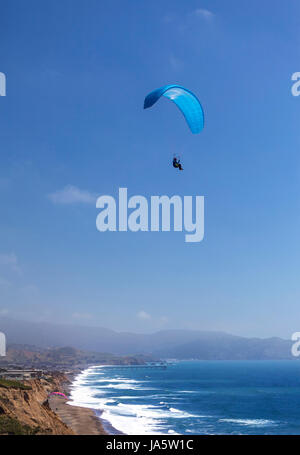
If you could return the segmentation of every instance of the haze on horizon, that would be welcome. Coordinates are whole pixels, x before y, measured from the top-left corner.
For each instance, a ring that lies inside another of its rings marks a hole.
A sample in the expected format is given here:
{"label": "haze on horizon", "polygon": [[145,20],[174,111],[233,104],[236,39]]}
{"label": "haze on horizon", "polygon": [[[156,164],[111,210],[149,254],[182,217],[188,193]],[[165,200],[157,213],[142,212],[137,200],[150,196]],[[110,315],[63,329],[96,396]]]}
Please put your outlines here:
{"label": "haze on horizon", "polygon": [[[0,71],[6,75],[6,97],[0,97],[0,196],[1,212],[0,235],[0,317],[86,326],[100,326],[124,332],[148,333],[163,329],[217,330],[247,337],[279,336],[290,339],[292,333],[300,330],[299,164],[299,129],[300,99],[291,96],[291,75],[300,68],[299,3],[295,0],[285,3],[278,0],[244,2],[216,0],[142,2],[137,0],[89,1],[88,5],[81,0],[11,2],[4,0],[1,7],[0,28]],[[185,244],[182,232],[101,233],[96,230],[96,197],[102,195],[117,196],[119,187],[128,188],[128,195],[205,195],[205,237],[199,244]],[[192,135],[176,108],[166,100],[144,113],[142,100],[151,90],[169,83],[178,83],[191,89],[197,94],[205,110],[206,123],[202,134]],[[174,153],[179,154],[184,165],[184,173],[175,172],[170,163]]]}

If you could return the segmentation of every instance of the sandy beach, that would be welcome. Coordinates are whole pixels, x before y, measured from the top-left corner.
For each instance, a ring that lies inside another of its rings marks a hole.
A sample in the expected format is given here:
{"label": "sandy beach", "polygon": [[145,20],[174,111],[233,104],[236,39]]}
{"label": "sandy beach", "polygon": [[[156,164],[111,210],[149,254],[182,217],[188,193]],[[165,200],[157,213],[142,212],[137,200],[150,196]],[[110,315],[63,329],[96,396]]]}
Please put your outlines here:
{"label": "sandy beach", "polygon": [[80,435],[104,435],[108,434],[104,429],[100,419],[96,416],[94,411],[92,409],[69,405],[65,399],[55,397],[51,397],[48,401],[51,408],[59,417],[65,424],[73,430],[75,434]]}
{"label": "sandy beach", "polygon": [[[65,400],[59,397],[51,396],[48,400],[50,407],[67,426],[73,430],[76,435],[105,435],[110,434],[104,430],[103,425],[100,418],[96,416],[95,410],[78,406],[72,406]],[[63,391],[66,395],[70,394],[71,385],[76,375],[68,375],[68,382],[63,382],[61,385]]]}

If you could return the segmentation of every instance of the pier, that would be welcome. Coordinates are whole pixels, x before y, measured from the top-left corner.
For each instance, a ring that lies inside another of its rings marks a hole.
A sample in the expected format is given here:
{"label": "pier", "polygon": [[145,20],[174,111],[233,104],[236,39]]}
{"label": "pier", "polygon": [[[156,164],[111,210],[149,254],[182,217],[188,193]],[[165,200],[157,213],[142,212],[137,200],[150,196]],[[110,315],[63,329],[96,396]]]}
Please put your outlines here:
{"label": "pier", "polygon": [[164,365],[158,364],[154,364],[156,365],[114,365],[110,366],[110,367],[118,369],[123,369],[121,370],[128,369],[126,370],[131,369],[167,369],[167,365],[163,364]]}

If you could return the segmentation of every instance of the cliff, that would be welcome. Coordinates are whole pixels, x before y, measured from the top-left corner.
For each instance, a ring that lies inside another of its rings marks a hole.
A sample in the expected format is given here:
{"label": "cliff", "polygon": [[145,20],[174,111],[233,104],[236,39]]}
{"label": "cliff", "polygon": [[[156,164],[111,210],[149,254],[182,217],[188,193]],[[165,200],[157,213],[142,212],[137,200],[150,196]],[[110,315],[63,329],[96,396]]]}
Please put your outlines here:
{"label": "cliff", "polygon": [[48,375],[45,379],[37,379],[21,382],[0,380],[0,434],[38,434],[71,435],[75,433],[50,409],[47,397],[49,393],[54,390],[62,390],[62,383],[68,380],[64,375],[60,374]]}

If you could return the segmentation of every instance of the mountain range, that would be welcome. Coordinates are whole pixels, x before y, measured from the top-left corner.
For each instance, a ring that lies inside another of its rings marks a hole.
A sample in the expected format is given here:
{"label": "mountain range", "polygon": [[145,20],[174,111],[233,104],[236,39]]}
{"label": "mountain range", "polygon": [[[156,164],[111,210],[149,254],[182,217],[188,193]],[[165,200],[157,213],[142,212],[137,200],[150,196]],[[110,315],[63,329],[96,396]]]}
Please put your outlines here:
{"label": "mountain range", "polygon": [[6,317],[0,317],[0,332],[5,333],[8,344],[25,344],[39,346],[45,348],[72,346],[78,349],[96,352],[106,352],[118,355],[129,355],[144,354],[153,356],[157,358],[217,360],[261,360],[292,359],[291,351],[292,341],[276,337],[270,338],[249,338],[227,334],[223,332],[188,330],[164,330],[149,334],[141,334],[126,332],[120,332],[100,327],[87,327],[81,326],[31,322],[11,319]]}

